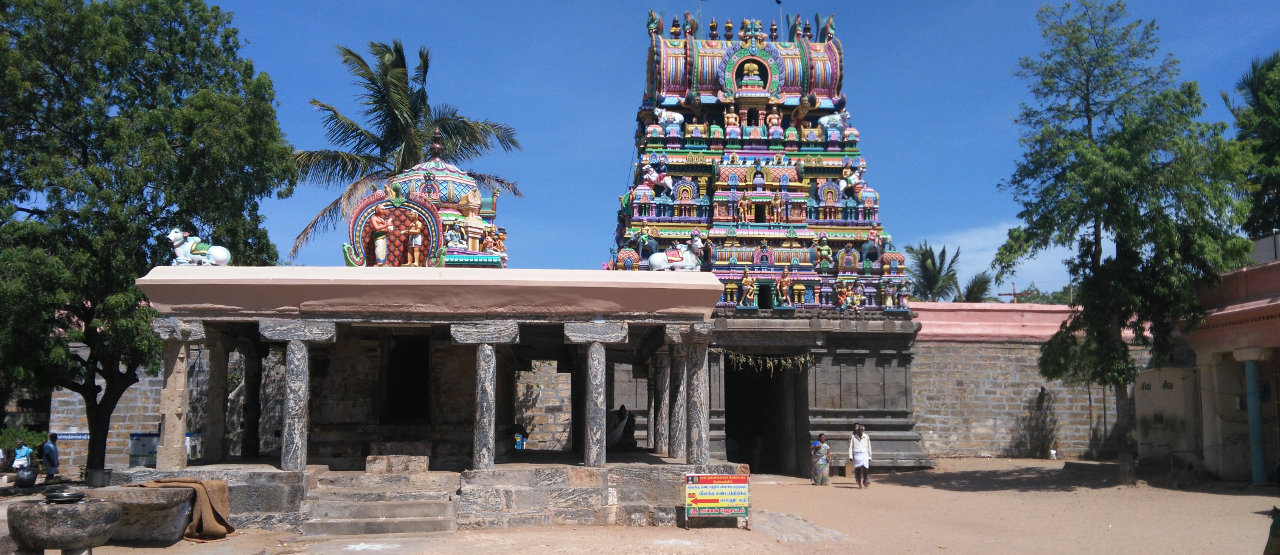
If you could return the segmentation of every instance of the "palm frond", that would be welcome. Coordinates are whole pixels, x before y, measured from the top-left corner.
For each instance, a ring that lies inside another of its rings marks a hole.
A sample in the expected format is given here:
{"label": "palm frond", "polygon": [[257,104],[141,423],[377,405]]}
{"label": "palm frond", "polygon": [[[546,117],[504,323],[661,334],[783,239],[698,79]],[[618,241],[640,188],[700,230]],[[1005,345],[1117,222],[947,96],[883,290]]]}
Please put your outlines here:
{"label": "palm frond", "polygon": [[487,153],[496,146],[500,147],[505,151],[519,150],[521,146],[515,136],[515,130],[511,126],[487,120],[476,121],[459,115],[456,108],[446,103],[429,107],[431,127],[420,129],[420,132],[430,132],[432,128],[438,128],[444,138],[444,158],[453,163],[460,163],[468,161]]}
{"label": "palm frond", "polygon": [[425,80],[429,71],[430,61],[430,53],[428,48],[424,46],[419,49],[419,62],[413,74],[413,80],[421,89],[425,90]]}
{"label": "palm frond", "polygon": [[483,191],[490,193],[495,190],[502,190],[511,194],[516,197],[523,197],[523,193],[519,190],[518,185],[515,181],[508,180],[499,176],[467,170],[467,175],[475,179],[478,187]]}
{"label": "palm frond", "polygon": [[973,276],[959,293],[955,300],[957,302],[967,302],[976,303],[989,302],[992,297],[992,292],[994,285],[994,278],[989,272],[983,271]]}
{"label": "palm frond", "polygon": [[368,155],[363,155],[337,150],[315,150],[313,151],[295,151],[293,155],[295,164],[299,172],[299,178],[304,181],[313,181],[328,186],[340,183],[349,183],[370,175],[384,178],[390,174],[389,169],[380,158]]}
{"label": "palm frond", "polygon": [[906,247],[906,251],[911,260],[910,271],[913,277],[913,296],[928,301],[939,301],[950,297],[959,289],[956,268],[958,261],[959,249],[948,259],[945,247],[937,254],[926,241],[919,245]]}
{"label": "palm frond", "polygon": [[348,220],[353,209],[359,202],[380,179],[376,176],[367,175],[349,184],[343,193],[322,209],[303,229],[298,235],[288,255],[293,260],[310,239],[314,231],[326,231],[333,228],[336,223]]}
{"label": "palm frond", "polygon": [[330,142],[351,152],[363,155],[372,155],[377,154],[381,147],[379,137],[344,115],[334,106],[312,99],[309,103],[324,112],[323,125],[326,131],[326,139]]}

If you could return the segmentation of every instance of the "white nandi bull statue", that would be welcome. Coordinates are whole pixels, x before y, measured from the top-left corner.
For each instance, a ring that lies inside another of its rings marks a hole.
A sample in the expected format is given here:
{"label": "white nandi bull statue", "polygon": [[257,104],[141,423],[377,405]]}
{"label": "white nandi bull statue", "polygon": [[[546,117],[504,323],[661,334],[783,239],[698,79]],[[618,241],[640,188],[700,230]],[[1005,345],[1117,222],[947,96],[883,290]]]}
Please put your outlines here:
{"label": "white nandi bull statue", "polygon": [[212,265],[223,266],[229,263],[231,256],[229,250],[221,246],[215,246],[178,229],[173,228],[167,236],[173,247],[175,258],[171,261],[171,265]]}
{"label": "white nandi bull statue", "polygon": [[684,115],[677,112],[660,108],[654,108],[653,112],[658,121],[657,123],[664,126],[672,124],[684,124]]}
{"label": "white nandi bull statue", "polygon": [[699,236],[693,236],[690,241],[693,247],[684,243],[675,244],[676,249],[671,249],[651,255],[648,260],[649,269],[655,271],[667,270],[680,271],[697,271],[701,265],[696,253],[700,253],[703,245]]}
{"label": "white nandi bull statue", "polygon": [[818,119],[818,125],[822,127],[829,136],[834,131],[837,137],[841,137],[849,123],[850,114],[844,108],[838,112],[829,115],[823,116]]}

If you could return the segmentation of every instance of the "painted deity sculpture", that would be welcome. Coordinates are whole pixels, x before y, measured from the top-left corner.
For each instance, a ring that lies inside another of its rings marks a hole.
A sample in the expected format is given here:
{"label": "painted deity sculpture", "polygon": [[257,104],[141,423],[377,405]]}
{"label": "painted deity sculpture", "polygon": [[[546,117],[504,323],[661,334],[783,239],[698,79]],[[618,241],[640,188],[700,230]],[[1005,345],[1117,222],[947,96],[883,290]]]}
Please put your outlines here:
{"label": "painted deity sculpture", "polygon": [[793,293],[792,288],[793,281],[790,277],[790,272],[789,268],[784,268],[782,274],[776,281],[776,304],[779,306],[792,306],[793,302],[792,297]]}
{"label": "painted deity sculpture", "polygon": [[757,287],[755,278],[750,276],[749,271],[744,268],[740,280],[740,297],[739,306],[748,307],[757,307]]}
{"label": "painted deity sculpture", "polygon": [[466,233],[456,221],[445,234],[445,242],[447,247],[457,249],[465,249],[468,247]]}
{"label": "painted deity sculpture", "polygon": [[389,211],[386,206],[379,205],[370,221],[375,249],[375,258],[377,267],[386,265],[388,256],[388,235],[394,230],[394,226],[391,221]]}
{"label": "painted deity sculpture", "polygon": [[409,244],[407,252],[406,266],[422,266],[422,234],[423,228],[421,217],[415,213],[411,213],[409,220],[409,225],[404,232],[409,239]]}

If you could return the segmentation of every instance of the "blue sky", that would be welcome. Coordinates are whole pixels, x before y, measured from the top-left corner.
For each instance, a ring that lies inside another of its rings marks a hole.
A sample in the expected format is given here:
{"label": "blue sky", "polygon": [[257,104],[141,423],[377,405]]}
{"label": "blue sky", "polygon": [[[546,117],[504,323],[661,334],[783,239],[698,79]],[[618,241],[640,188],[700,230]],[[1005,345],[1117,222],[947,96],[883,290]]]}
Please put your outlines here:
{"label": "blue sky", "polygon": [[[524,151],[491,154],[468,167],[518,181],[526,197],[501,197],[497,222],[507,228],[511,268],[599,268],[611,245],[618,194],[625,192],[634,158],[635,113],[643,93],[647,11],[664,12],[667,27],[673,15],[701,10],[703,34],[710,19],[762,19],[766,27],[780,12],[775,1],[601,2],[227,1],[211,1],[234,14],[247,57],[275,81],[281,127],[295,149],[326,148],[320,114],[307,103],[313,97],[357,116],[356,90],[334,51],[339,44],[367,53],[367,42],[401,39],[410,53],[426,45],[433,55],[427,85],[432,103],[452,103],[465,115],[508,123],[516,128]],[[784,2],[785,13],[835,13],[836,31],[846,50],[844,90],[869,168],[865,179],[881,193],[882,219],[900,247],[926,240],[936,246],[961,247],[961,280],[987,267],[1007,228],[1017,223],[1017,206],[998,187],[1020,156],[1019,130],[1013,123],[1020,102],[1029,100],[1026,84],[1011,74],[1018,58],[1042,50],[1033,1]],[[1133,17],[1157,20],[1162,47],[1181,61],[1181,80],[1197,81],[1207,104],[1205,120],[1229,119],[1217,92],[1230,89],[1252,60],[1280,48],[1280,1],[1135,1],[1127,4]],[[285,253],[304,224],[337,194],[337,190],[302,183],[292,198],[264,203],[270,236]],[[1033,281],[1044,290],[1065,286],[1064,252],[1051,252],[1023,265],[1013,280],[1021,289]],[[341,266],[345,227],[315,236],[293,264]]]}

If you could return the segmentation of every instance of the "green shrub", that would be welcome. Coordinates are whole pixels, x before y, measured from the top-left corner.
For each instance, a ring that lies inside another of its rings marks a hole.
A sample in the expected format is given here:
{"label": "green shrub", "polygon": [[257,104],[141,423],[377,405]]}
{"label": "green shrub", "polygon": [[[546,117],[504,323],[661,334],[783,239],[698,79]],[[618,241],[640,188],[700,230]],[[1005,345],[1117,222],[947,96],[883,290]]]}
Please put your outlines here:
{"label": "green shrub", "polygon": [[47,439],[47,432],[34,431],[18,428],[8,428],[0,432],[0,449],[3,449],[7,456],[12,456],[12,452],[16,445],[17,440],[21,439],[34,451]]}

